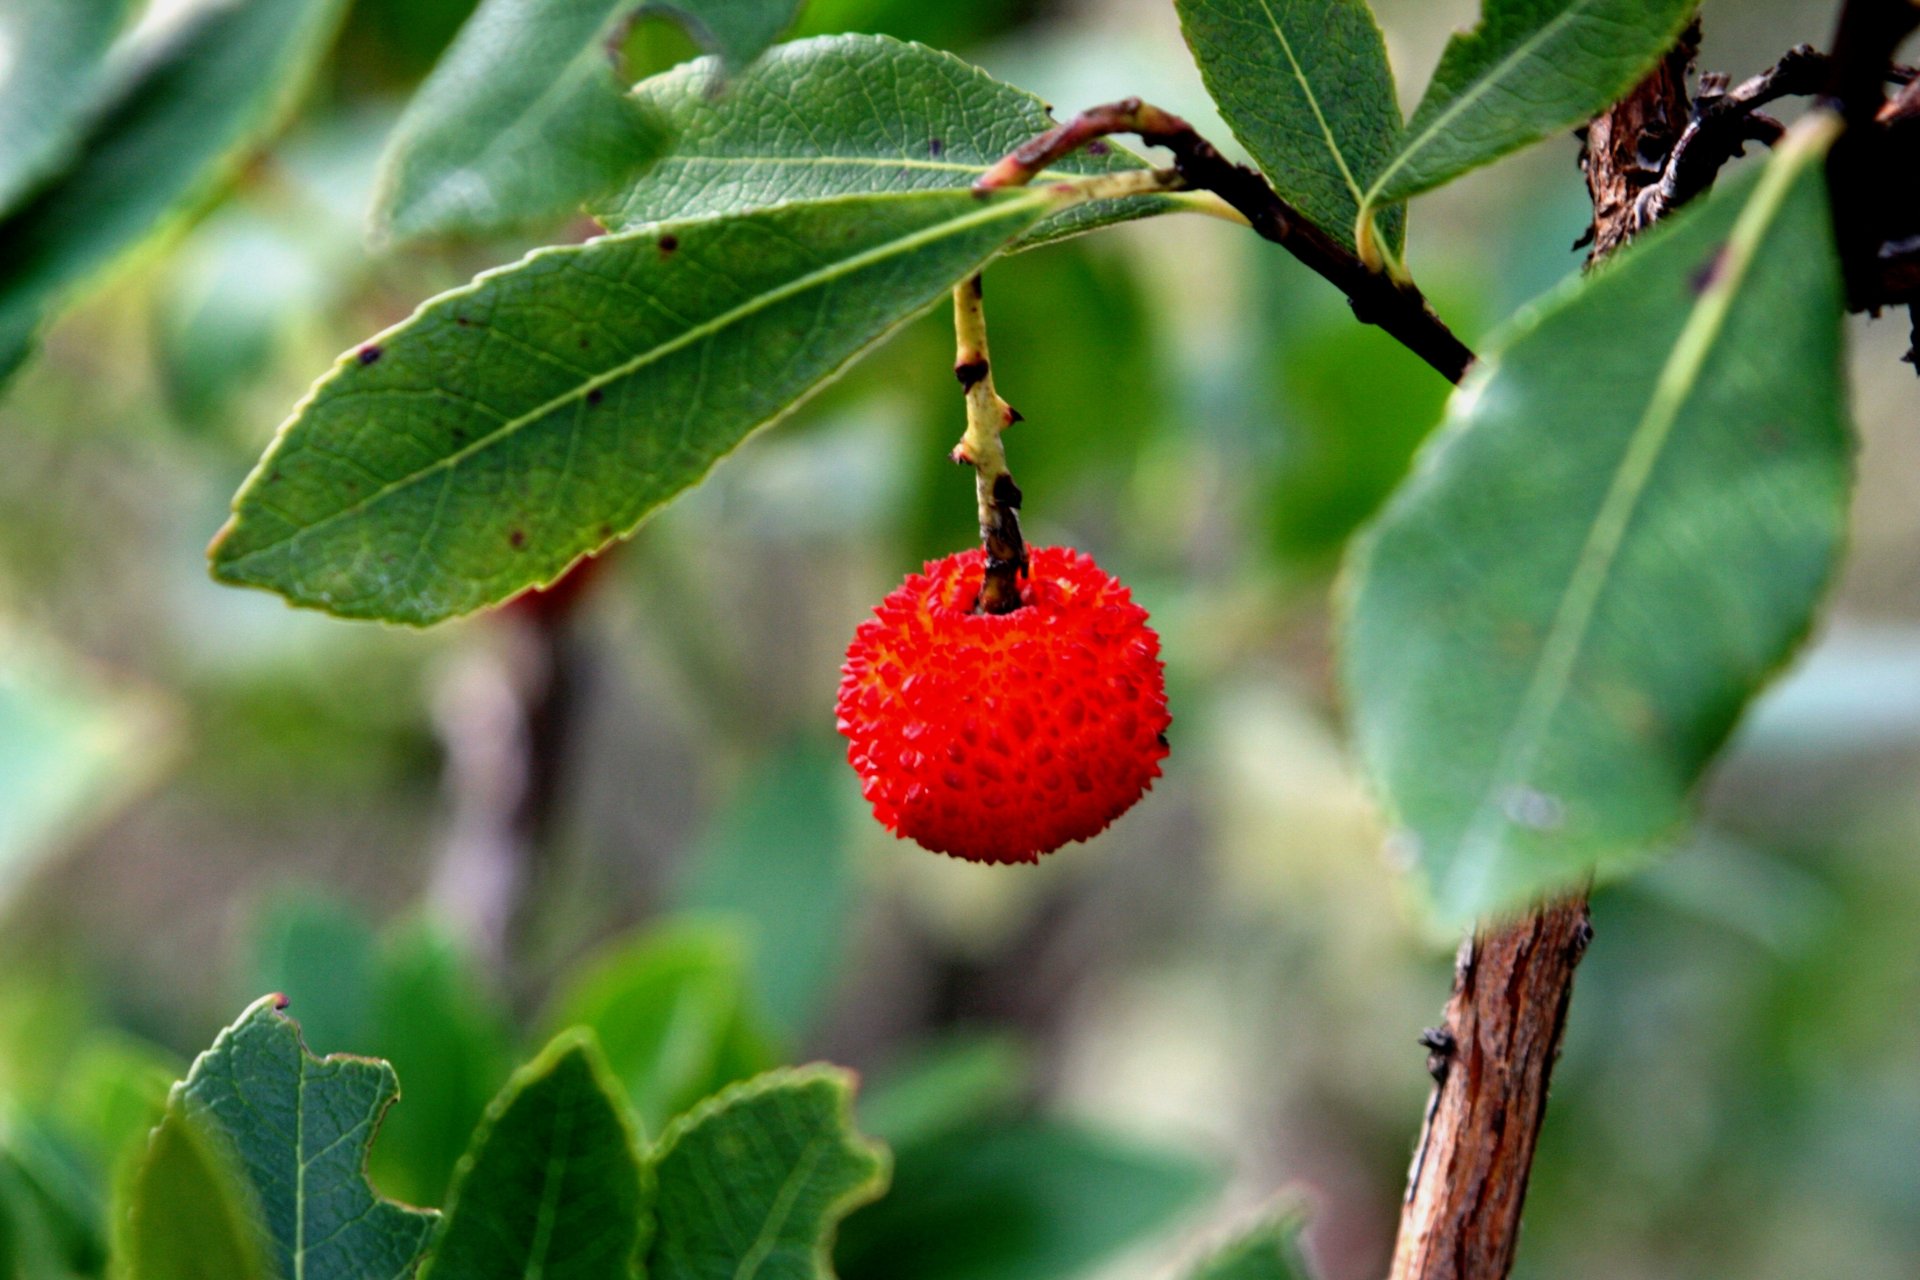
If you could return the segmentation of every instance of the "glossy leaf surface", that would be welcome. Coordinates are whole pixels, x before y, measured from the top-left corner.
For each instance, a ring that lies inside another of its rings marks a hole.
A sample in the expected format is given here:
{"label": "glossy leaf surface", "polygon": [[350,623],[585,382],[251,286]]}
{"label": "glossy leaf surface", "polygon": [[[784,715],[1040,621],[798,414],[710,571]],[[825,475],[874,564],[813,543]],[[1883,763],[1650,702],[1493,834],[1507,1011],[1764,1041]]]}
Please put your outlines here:
{"label": "glossy leaf surface", "polygon": [[[1177,0],[1183,28],[1210,94],[1240,141],[1255,158],[1277,191],[1312,221],[1351,247],[1364,191],[1394,153],[1402,124],[1383,36],[1365,0]],[[1404,229],[1404,211],[1383,212],[1380,225],[1391,246],[1398,247]]]}
{"label": "glossy leaf surface", "polygon": [[218,578],[278,590],[294,602],[349,616],[425,624],[504,599],[528,584],[550,582],[574,560],[631,531],[651,510],[694,482],[755,429],[779,416],[873,342],[932,302],[1056,206],[1045,191],[984,200],[950,191],[868,196],[646,227],[579,245],[546,249],[431,301],[411,318],[344,356],[300,405],[241,493],[212,554]]}

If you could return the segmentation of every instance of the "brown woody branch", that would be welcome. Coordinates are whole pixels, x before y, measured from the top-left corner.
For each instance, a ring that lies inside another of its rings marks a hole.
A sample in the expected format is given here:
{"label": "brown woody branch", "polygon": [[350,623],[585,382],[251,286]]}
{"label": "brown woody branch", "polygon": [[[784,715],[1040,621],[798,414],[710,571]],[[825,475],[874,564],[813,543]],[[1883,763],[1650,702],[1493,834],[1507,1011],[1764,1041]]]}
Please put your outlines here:
{"label": "brown woody branch", "polygon": [[1449,380],[1457,383],[1475,356],[1441,321],[1418,290],[1366,266],[1357,255],[1282,199],[1258,172],[1227,160],[1184,119],[1133,97],[1090,109],[1030,141],[1001,160],[974,185],[980,191],[1025,184],[1058,159],[1098,139],[1113,134],[1135,134],[1147,144],[1167,148],[1174,156],[1174,170],[1188,188],[1214,192],[1245,217],[1254,232],[1282,247],[1345,294],[1358,320],[1379,326]]}

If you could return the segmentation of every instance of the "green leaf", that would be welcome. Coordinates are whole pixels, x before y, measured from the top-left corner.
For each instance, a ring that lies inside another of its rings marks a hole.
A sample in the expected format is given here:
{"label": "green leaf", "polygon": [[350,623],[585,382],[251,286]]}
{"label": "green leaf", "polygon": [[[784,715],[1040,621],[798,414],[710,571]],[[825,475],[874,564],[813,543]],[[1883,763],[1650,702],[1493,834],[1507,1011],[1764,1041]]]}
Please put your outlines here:
{"label": "green leaf", "polygon": [[662,1136],[654,1158],[657,1181],[657,1228],[647,1270],[649,1280],[829,1280],[834,1233],[842,1216],[885,1191],[888,1164],[885,1150],[859,1137],[851,1116],[852,1076],[832,1067],[808,1067],[772,1072],[726,1090],[676,1121]]}
{"label": "green leaf", "polygon": [[[622,230],[663,219],[713,215],[843,195],[966,188],[1001,156],[1057,123],[1039,98],[997,80],[947,53],[881,36],[838,35],[779,45],[751,68],[723,82],[715,59],[692,62],[641,82],[632,93],[671,138],[662,156],[620,194],[590,209],[610,229]],[[1030,244],[1178,206],[1167,197],[1141,197],[1081,206],[1052,217],[1024,238]],[[1044,175],[1055,178],[1142,168],[1145,162],[1116,146],[1101,156],[1075,153]]]}
{"label": "green leaf", "polygon": [[269,1280],[258,1220],[243,1179],[216,1139],[201,1128],[181,1105],[169,1107],[132,1182],[127,1235],[129,1280]]}
{"label": "green leaf", "polygon": [[375,232],[398,239],[510,227],[568,211],[589,198],[610,190],[656,153],[661,141],[640,106],[629,98],[617,73],[618,46],[633,0],[486,0],[466,22],[454,43],[410,102],[387,148],[373,214]]}
{"label": "green leaf", "polygon": [[[900,1259],[914,1258],[914,1280],[1058,1280],[1083,1273],[1168,1226],[1218,1184],[1211,1171],[1192,1160],[1060,1123],[1011,1123],[960,1130],[897,1150],[893,1188],[885,1199],[848,1220],[838,1258],[844,1280],[888,1280],[900,1274]],[[926,1247],[928,1241],[942,1242],[937,1252]]]}
{"label": "green leaf", "polygon": [[647,1127],[656,1131],[672,1117],[718,1088],[772,1065],[764,1051],[741,1050],[757,1040],[747,1021],[743,954],[738,936],[729,929],[695,925],[656,930],[614,947],[581,967],[557,999],[546,1024],[554,1028],[585,1027],[595,1032],[610,1065]]}
{"label": "green leaf", "polygon": [[[1208,90],[1225,119],[1280,194],[1324,230],[1351,247],[1365,190],[1394,154],[1402,123],[1383,36],[1365,0],[1177,0],[1182,26]],[[1404,211],[1392,210],[1380,216],[1382,234],[1396,251],[1404,235]]]}
{"label": "green leaf", "polygon": [[1356,555],[1343,666],[1360,749],[1441,917],[1456,924],[1633,864],[1686,821],[1691,788],[1748,701],[1800,644],[1833,571],[1845,528],[1851,469],[1840,324],[1842,298],[1819,162],[1832,128],[1819,116],[1777,153],[1756,182],[1728,188],[1522,318],[1494,342],[1450,403],[1447,420]]}
{"label": "green leaf", "polygon": [[634,1276],[638,1250],[647,1228],[646,1193],[637,1137],[589,1032],[569,1032],[515,1075],[487,1112],[462,1163],[421,1276],[469,1280],[611,1280]]}
{"label": "green leaf", "polygon": [[504,599],[529,584],[551,582],[574,560],[627,533],[757,428],[771,421],[1070,197],[1030,190],[986,200],[953,191],[864,196],[649,227],[577,245],[546,249],[429,302],[411,318],[347,355],[307,395],[236,499],[234,516],[211,549],[216,577],[282,591],[292,602],[341,614],[422,625]]}
{"label": "green leaf", "polygon": [[1300,1251],[1298,1237],[1304,1223],[1304,1213],[1297,1207],[1289,1206],[1276,1212],[1264,1222],[1214,1253],[1192,1273],[1191,1280],[1309,1280],[1311,1273]]}
{"label": "green leaf", "polygon": [[1698,0],[1483,0],[1481,22],[1471,31],[1453,35],[1391,159],[1376,176],[1364,204],[1375,207],[1399,202],[1586,118],[1621,97],[1669,50],[1692,15]]}
{"label": "green leaf", "polygon": [[237,169],[239,162],[277,128],[301,96],[344,10],[344,0],[221,0],[196,13],[158,47],[124,56],[121,76],[70,162],[0,224],[0,369],[20,353],[33,327],[59,296],[170,221],[202,205]]}
{"label": "green leaf", "polygon": [[18,199],[55,168],[78,142],[106,69],[104,55],[126,11],[128,0],[11,0],[0,8],[0,50],[8,51],[0,68],[0,214],[12,208]]}
{"label": "green leaf", "polygon": [[840,805],[843,752],[810,744],[779,754],[750,777],[743,794],[726,808],[689,869],[691,874],[677,898],[680,909],[697,914],[730,918],[742,924],[749,943],[753,990],[771,1025],[790,1038],[802,1036],[820,1013],[841,967],[857,888],[849,856],[850,838]]}
{"label": "green leaf", "polygon": [[382,1061],[335,1055],[320,1060],[306,1051],[295,1023],[279,1011],[277,996],[258,1000],[197,1059],[177,1094],[190,1116],[233,1149],[245,1185],[257,1201],[269,1232],[270,1260],[279,1275],[309,1280],[390,1280],[409,1275],[437,1215],[380,1199],[363,1177],[366,1149],[398,1090],[393,1070]]}

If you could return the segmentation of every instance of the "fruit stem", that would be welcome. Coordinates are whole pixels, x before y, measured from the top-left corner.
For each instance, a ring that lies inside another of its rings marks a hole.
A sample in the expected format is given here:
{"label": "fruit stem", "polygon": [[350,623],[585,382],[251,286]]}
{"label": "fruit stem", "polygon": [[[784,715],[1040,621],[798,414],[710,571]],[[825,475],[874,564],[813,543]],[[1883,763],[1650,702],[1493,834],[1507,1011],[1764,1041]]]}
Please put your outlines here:
{"label": "fruit stem", "polygon": [[984,313],[982,277],[977,273],[954,289],[956,348],[955,374],[965,395],[967,423],[964,434],[950,455],[954,462],[975,468],[980,533],[988,561],[975,611],[996,614],[1008,613],[1021,606],[1019,578],[1027,572],[1028,560],[1018,516],[1022,495],[1008,468],[1001,432],[1022,417],[996,393],[992,376]]}

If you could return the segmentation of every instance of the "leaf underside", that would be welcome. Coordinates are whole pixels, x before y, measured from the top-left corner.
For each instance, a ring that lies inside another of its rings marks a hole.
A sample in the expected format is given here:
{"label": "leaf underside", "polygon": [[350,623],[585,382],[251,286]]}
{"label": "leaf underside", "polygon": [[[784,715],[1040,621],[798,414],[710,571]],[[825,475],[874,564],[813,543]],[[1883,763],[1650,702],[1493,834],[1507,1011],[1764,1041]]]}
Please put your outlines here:
{"label": "leaf underside", "polygon": [[1558,130],[1571,126],[1609,105],[1639,80],[1673,44],[1695,10],[1697,0],[1483,0],[1481,21],[1473,30],[1453,35],[1391,159],[1376,176],[1367,204],[1386,207],[1445,182]]}
{"label": "leaf underside", "polygon": [[642,104],[628,95],[620,74],[619,45],[631,22],[643,12],[665,13],[681,21],[731,69],[749,63],[792,22],[799,0],[680,0],[642,5],[633,0],[485,0],[462,28],[451,47],[411,101],[387,148],[372,220],[376,232],[396,239],[497,230],[568,212],[585,201],[605,194],[656,156],[664,140]]}
{"label": "leaf underside", "polygon": [[[589,208],[603,224],[616,231],[659,220],[712,215],[855,194],[966,188],[1000,157],[1056,124],[1043,102],[944,52],[882,36],[835,35],[781,44],[748,69],[723,81],[721,64],[710,58],[682,65],[636,85],[632,97],[669,140],[657,160],[617,194]],[[1165,197],[1140,197],[1077,207],[1052,217],[1022,239],[1030,244],[1173,208]],[[1100,154],[1076,153],[1063,159],[1042,179],[1144,168],[1138,156],[1104,143]]]}
{"label": "leaf underside", "polygon": [[[1177,0],[1182,26],[1209,92],[1236,136],[1254,157],[1277,191],[1313,222],[1351,248],[1363,194],[1394,153],[1402,125],[1382,34],[1364,0]],[[1379,227],[1390,248],[1398,250],[1404,235],[1404,209],[1383,212]]]}
{"label": "leaf underside", "polygon": [[718,218],[658,224],[578,245],[545,249],[429,302],[410,319],[345,356],[308,394],[236,499],[234,516],[211,550],[216,577],[277,590],[293,602],[340,614],[421,625],[502,600],[530,584],[550,582],[574,560],[625,534],[759,427],[782,414],[864,349],[938,298],[1053,208],[1044,192],[982,200],[963,193],[921,192],[817,202]]}
{"label": "leaf underside", "polygon": [[1551,300],[1496,341],[1450,403],[1447,421],[1355,556],[1342,662],[1360,750],[1439,914],[1450,925],[1505,911],[1637,861],[1687,819],[1691,788],[1748,701],[1800,644],[1832,573],[1844,531],[1852,464],[1841,357],[1841,292],[1818,159],[1826,134],[1817,128],[1777,154],[1758,182],[1728,187]]}

